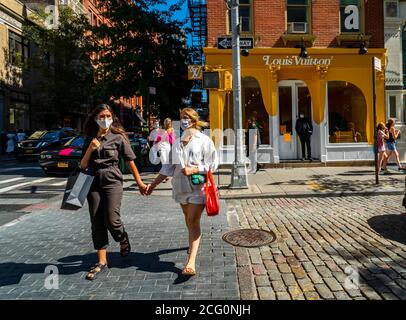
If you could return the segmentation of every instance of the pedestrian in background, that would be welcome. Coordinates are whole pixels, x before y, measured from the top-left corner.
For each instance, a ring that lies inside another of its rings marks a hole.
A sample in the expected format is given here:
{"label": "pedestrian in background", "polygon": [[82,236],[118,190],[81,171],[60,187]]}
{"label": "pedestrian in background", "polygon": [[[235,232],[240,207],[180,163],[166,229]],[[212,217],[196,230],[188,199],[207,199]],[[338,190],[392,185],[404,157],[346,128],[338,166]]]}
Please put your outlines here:
{"label": "pedestrian in background", "polygon": [[26,139],[27,137],[24,131],[22,130],[24,129],[19,129],[17,134],[17,138],[18,142],[20,142]]}
{"label": "pedestrian in background", "polygon": [[[160,120],[158,119],[154,120],[153,129],[150,133],[148,137],[148,142],[149,150],[151,150],[153,146],[157,143],[159,138],[164,134],[164,130],[160,128]],[[155,172],[159,171],[159,164],[153,164],[152,162],[153,167],[153,171]]]}
{"label": "pedestrian in background", "polygon": [[385,145],[385,139],[389,139],[388,131],[384,123],[380,122],[377,126],[377,150],[379,155],[378,162],[378,171],[380,171],[384,172],[387,170],[386,167],[387,157]]}
{"label": "pedestrian in background", "polygon": [[109,243],[108,230],[115,241],[120,243],[120,254],[124,257],[129,255],[131,248],[128,236],[120,216],[120,209],[123,192],[123,176],[118,166],[120,157],[124,158],[127,163],[142,194],[146,192],[147,187],[142,181],[137,168],[134,162],[135,156],[125,132],[118,119],[114,114],[110,106],[106,104],[101,104],[92,111],[85,122],[85,139],[83,156],[80,163],[81,170],[87,169],[95,177],[87,197],[89,206],[93,244],[98,254],[98,261],[87,274],[86,279],[93,280],[101,272],[107,269],[108,265],[107,256],[107,248]]}
{"label": "pedestrian in background", "polygon": [[386,140],[386,144],[387,156],[386,161],[384,160],[382,165],[385,169],[387,163],[393,154],[395,157],[395,159],[398,166],[398,170],[405,170],[406,168],[405,167],[401,165],[400,160],[399,154],[396,147],[396,139],[398,139],[400,134],[400,130],[395,130],[395,122],[393,119],[389,119],[387,125],[386,125],[388,132],[388,137]]}
{"label": "pedestrian in background", "polygon": [[8,156],[10,156],[14,153],[15,147],[17,140],[17,136],[15,132],[16,131],[10,131],[7,135],[7,148],[6,152]]}
{"label": "pedestrian in background", "polygon": [[245,142],[247,146],[246,150],[246,154],[250,161],[249,173],[255,173],[260,170],[261,166],[257,160],[257,154],[260,143],[260,132],[256,118],[255,113],[248,119],[247,124],[247,133],[245,136]]}
{"label": "pedestrian in background", "polygon": [[183,275],[192,276],[196,274],[196,268],[195,264],[201,238],[200,220],[205,206],[206,200],[204,188],[204,183],[206,179],[206,175],[209,170],[213,172],[217,169],[218,163],[217,151],[212,140],[201,132],[202,128],[207,126],[207,123],[203,122],[199,119],[198,113],[193,108],[186,108],[181,111],[181,128],[184,130],[182,136],[173,143],[170,157],[171,163],[167,164],[163,164],[159,174],[152,184],[148,186],[147,195],[152,193],[155,188],[169,176],[172,176],[172,196],[175,201],[181,205],[189,235],[189,241],[188,260],[182,272]]}
{"label": "pedestrian in background", "polygon": [[[173,130],[172,120],[169,118],[164,119],[164,123],[162,135],[158,136],[157,141],[160,145],[159,149],[160,155],[160,159],[162,164],[167,164],[169,163],[169,159],[171,147],[173,144],[175,140],[174,129]],[[169,179],[169,177],[168,177],[162,182],[166,183]]]}
{"label": "pedestrian in background", "polygon": [[303,111],[301,111],[299,115],[299,117],[296,122],[295,130],[298,135],[300,139],[302,150],[302,161],[306,160],[305,159],[305,148],[307,148],[307,160],[312,161],[311,152],[311,136],[313,132],[313,127],[310,119],[306,117],[305,116]]}
{"label": "pedestrian in background", "polygon": [[0,149],[1,155],[4,155],[6,153],[7,147],[7,135],[5,131],[4,130],[1,132],[0,139]]}

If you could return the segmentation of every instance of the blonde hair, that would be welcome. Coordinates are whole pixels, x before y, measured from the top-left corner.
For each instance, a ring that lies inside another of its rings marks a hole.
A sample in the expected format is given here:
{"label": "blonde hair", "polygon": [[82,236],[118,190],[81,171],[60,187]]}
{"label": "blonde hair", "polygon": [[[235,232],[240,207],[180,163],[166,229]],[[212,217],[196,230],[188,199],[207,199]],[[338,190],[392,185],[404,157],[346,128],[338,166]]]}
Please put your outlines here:
{"label": "blonde hair", "polygon": [[379,130],[384,130],[386,126],[385,125],[383,122],[379,122],[381,123],[378,123],[377,128]]}
{"label": "blonde hair", "polygon": [[181,110],[180,116],[187,115],[194,123],[194,127],[199,130],[200,130],[205,127],[208,127],[208,123],[200,120],[198,113],[193,109],[191,108],[185,108]]}
{"label": "blonde hair", "polygon": [[164,121],[164,129],[167,130],[173,127],[172,124],[172,120],[170,118],[166,118]]}

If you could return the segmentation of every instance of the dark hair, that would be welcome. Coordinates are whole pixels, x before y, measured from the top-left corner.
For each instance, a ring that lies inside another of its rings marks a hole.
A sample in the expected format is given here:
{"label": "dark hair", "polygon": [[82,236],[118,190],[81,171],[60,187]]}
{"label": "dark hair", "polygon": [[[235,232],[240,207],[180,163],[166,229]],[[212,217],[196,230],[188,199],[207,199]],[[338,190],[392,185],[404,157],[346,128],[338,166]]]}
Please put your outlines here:
{"label": "dark hair", "polygon": [[98,131],[99,131],[99,127],[95,119],[98,115],[100,113],[103,111],[108,110],[112,115],[113,122],[111,126],[110,127],[110,131],[116,134],[121,134],[124,138],[128,139],[125,133],[126,132],[122,125],[110,106],[106,104],[101,104],[92,110],[92,111],[88,116],[84,124],[84,131],[85,137],[88,137],[93,135],[97,135]]}
{"label": "dark hair", "polygon": [[387,128],[390,129],[391,127],[395,122],[393,119],[389,119],[387,123]]}

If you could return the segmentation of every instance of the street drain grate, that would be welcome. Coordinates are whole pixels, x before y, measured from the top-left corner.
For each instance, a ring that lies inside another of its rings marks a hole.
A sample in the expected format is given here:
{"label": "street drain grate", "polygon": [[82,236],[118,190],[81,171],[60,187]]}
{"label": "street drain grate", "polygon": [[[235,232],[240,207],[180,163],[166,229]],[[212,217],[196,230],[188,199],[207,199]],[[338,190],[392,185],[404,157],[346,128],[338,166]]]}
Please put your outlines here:
{"label": "street drain grate", "polygon": [[268,245],[276,240],[276,235],[272,231],[268,231],[259,229],[240,229],[225,233],[222,237],[224,241],[234,246],[243,247],[258,247]]}

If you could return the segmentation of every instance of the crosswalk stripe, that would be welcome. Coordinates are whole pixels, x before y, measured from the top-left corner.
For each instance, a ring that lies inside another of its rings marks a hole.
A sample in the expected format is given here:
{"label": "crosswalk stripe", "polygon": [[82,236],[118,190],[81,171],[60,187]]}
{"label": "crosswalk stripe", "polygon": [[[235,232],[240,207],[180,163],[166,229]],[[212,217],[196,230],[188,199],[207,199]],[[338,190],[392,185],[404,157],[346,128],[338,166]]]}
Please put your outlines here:
{"label": "crosswalk stripe", "polygon": [[61,186],[65,185],[67,181],[65,179],[64,181],[51,184],[49,185],[54,186]]}
{"label": "crosswalk stripe", "polygon": [[18,178],[14,178],[0,181],[0,184],[5,184],[11,182],[13,182],[25,179],[24,177],[16,177]]}
{"label": "crosswalk stripe", "polygon": [[14,167],[12,168],[1,169],[0,171],[0,174],[3,173],[14,171],[27,170],[43,170],[39,167]]}
{"label": "crosswalk stripe", "polygon": [[45,182],[51,180],[55,179],[53,178],[41,178],[43,179],[39,179],[32,181],[26,182],[14,185],[0,189],[0,193],[4,193],[21,187],[32,184]]}

